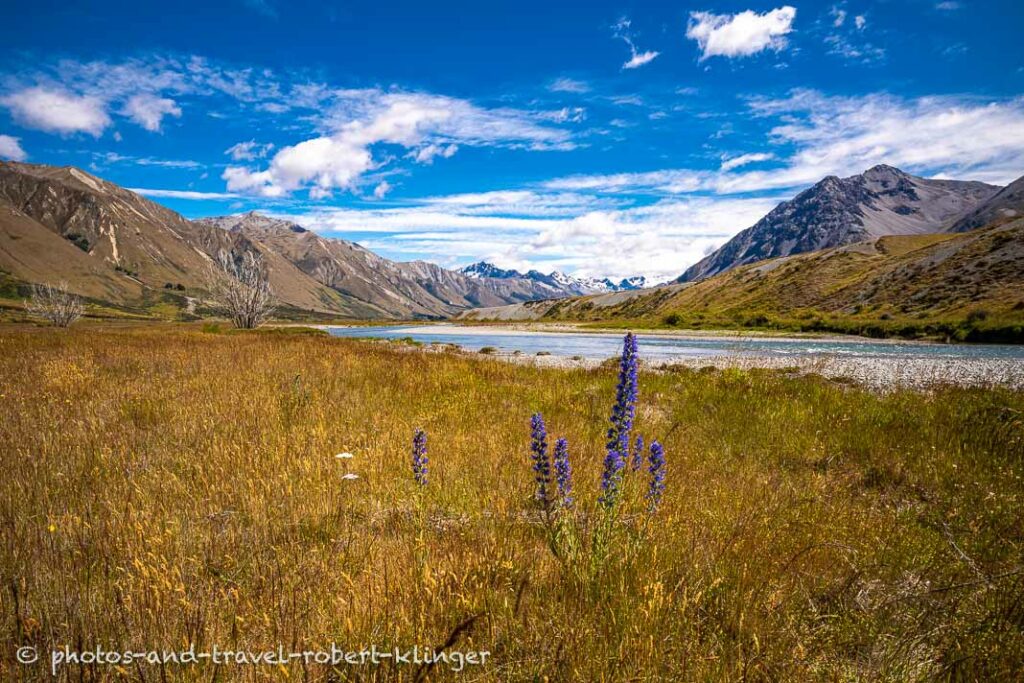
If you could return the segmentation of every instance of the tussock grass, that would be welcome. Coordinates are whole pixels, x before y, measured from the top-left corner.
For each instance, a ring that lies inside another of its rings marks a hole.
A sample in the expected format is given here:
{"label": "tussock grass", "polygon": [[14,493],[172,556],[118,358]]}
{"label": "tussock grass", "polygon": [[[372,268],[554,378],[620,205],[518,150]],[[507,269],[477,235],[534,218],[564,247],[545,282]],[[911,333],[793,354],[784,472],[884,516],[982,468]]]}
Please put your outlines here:
{"label": "tussock grass", "polygon": [[[642,516],[642,475],[627,475],[622,540],[591,584],[553,557],[531,496],[529,416],[542,410],[551,434],[568,437],[582,516],[593,515],[615,370],[541,370],[469,354],[415,352],[384,345],[299,334],[211,334],[168,327],[161,329],[8,330],[0,333],[0,430],[4,476],[0,481],[2,603],[0,680],[48,678],[47,667],[25,668],[12,661],[16,645],[165,649],[186,647],[313,648],[330,644],[439,647],[461,625],[455,648],[490,650],[489,666],[462,673],[469,680],[830,680],[1007,679],[1024,667],[1022,540],[1024,395],[1008,391],[947,389],[877,395],[848,385],[766,371],[679,371],[642,374],[637,431],[663,440],[668,458],[668,490],[656,518]],[[415,668],[387,666],[328,671],[296,664],[286,673],[293,679],[413,680]],[[430,435],[431,484],[419,491],[411,479],[412,430],[422,426]],[[212,680],[210,667],[170,667],[163,672],[143,667],[122,672],[128,680]],[[216,671],[217,680],[284,680],[282,670],[241,667]],[[66,669],[72,680],[113,680],[116,668]],[[344,464],[333,457],[342,450],[356,454]],[[455,677],[439,666],[431,678]]]}

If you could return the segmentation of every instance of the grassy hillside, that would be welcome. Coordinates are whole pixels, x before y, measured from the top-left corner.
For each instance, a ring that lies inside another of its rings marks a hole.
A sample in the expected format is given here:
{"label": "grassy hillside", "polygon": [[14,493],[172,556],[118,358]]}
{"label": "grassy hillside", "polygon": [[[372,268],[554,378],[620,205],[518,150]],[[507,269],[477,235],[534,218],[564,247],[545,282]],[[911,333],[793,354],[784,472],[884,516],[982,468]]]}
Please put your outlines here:
{"label": "grassy hillside", "polygon": [[[319,648],[328,644],[438,647],[451,636],[454,649],[491,651],[488,667],[463,672],[465,680],[1008,680],[1024,666],[1021,623],[1024,479],[1024,395],[1007,391],[946,389],[878,395],[815,378],[742,371],[642,373],[638,431],[663,440],[668,458],[667,491],[659,512],[643,514],[643,473],[628,473],[623,513],[610,527],[611,552],[601,561],[586,546],[575,560],[558,559],[532,495],[528,425],[531,412],[544,411],[551,434],[569,438],[579,508],[570,521],[589,536],[603,517],[595,505],[607,419],[616,381],[615,370],[543,370],[458,354],[403,351],[379,344],[295,334],[209,334],[165,328],[128,330],[8,328],[0,333],[0,440],[2,448],[0,578],[4,586],[0,680],[49,679],[48,672],[14,664],[18,645],[180,650],[184,643],[251,650]],[[285,679],[282,670],[199,666],[123,671],[144,680]],[[322,666],[287,666],[290,680],[413,680],[416,666],[342,667],[330,679]],[[411,479],[409,449],[414,427],[429,432],[430,484],[418,489]],[[71,669],[68,679],[112,680],[116,668]],[[455,678],[441,665],[431,679]]]}
{"label": "grassy hillside", "polygon": [[691,285],[676,285],[642,292],[636,296],[604,295],[528,304],[506,316],[501,308],[472,312],[466,317],[594,321],[606,325],[685,328],[692,329],[736,328],[842,332],[881,336],[929,337],[968,341],[1024,342],[1024,219],[968,233],[885,237],[869,242],[752,264]]}

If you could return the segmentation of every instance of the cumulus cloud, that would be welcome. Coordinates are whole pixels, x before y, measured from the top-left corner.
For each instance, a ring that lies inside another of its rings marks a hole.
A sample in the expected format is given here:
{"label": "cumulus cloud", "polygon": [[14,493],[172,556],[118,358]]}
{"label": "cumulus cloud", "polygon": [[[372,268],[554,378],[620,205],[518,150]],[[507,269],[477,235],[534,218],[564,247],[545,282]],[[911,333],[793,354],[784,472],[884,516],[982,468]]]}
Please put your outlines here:
{"label": "cumulus cloud", "polygon": [[373,197],[376,199],[383,199],[390,191],[393,187],[385,180],[383,180],[374,188],[373,193]]}
{"label": "cumulus cloud", "polygon": [[0,97],[0,104],[10,110],[15,121],[25,127],[64,135],[83,132],[98,138],[110,122],[104,103],[98,98],[90,96],[79,96],[64,90],[41,87],[31,87]]}
{"label": "cumulus cloud", "polygon": [[23,149],[20,144],[20,139],[7,135],[0,135],[0,158],[16,161],[25,161],[28,157],[27,153]]}
{"label": "cumulus cloud", "polygon": [[749,10],[732,15],[719,15],[704,11],[691,13],[685,37],[696,41],[701,50],[701,61],[714,56],[722,56],[731,58],[749,56],[768,50],[780,51],[788,45],[785,36],[791,32],[797,9],[791,6],[784,6],[762,14]]}
{"label": "cumulus cloud", "polygon": [[152,133],[160,131],[162,121],[164,116],[170,116],[178,118],[183,114],[173,99],[159,97],[155,95],[146,93],[134,95],[128,99],[125,105],[124,112],[130,119]]}
{"label": "cumulus cloud", "polygon": [[223,174],[229,190],[271,197],[279,197],[303,188],[309,188],[313,198],[326,197],[333,189],[351,190],[363,174],[387,162],[374,157],[373,148],[378,145],[403,147],[414,151],[413,158],[426,164],[438,156],[450,157],[462,146],[490,146],[544,150],[574,148],[567,131],[543,124],[541,115],[507,108],[485,109],[465,100],[430,94],[394,92],[371,89],[339,92],[333,108],[321,122],[329,133],[278,150],[265,169],[259,170],[243,167],[228,167]]}

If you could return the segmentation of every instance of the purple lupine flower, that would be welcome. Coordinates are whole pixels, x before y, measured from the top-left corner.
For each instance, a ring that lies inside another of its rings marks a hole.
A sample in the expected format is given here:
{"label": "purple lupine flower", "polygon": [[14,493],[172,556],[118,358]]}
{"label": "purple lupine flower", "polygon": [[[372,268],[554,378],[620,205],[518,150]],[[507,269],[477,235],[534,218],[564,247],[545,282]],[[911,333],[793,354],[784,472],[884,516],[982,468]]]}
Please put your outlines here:
{"label": "purple lupine flower", "polygon": [[638,395],[638,347],[636,335],[631,332],[625,335],[620,362],[620,369],[615,402],[610,419],[611,425],[607,432],[607,450],[617,450],[624,457],[628,457],[630,442],[630,433],[633,425]]}
{"label": "purple lupine flower", "polygon": [[650,447],[648,472],[650,476],[648,491],[646,497],[648,504],[648,510],[652,512],[656,511],[660,503],[665,487],[665,478],[666,466],[663,447],[658,441],[653,441]]}
{"label": "purple lupine flower", "polygon": [[569,508],[573,507],[572,488],[572,470],[569,458],[567,439],[560,438],[556,441],[553,458],[555,477],[560,505],[564,508]]}
{"label": "purple lupine flower", "polygon": [[424,487],[428,481],[427,435],[422,429],[416,429],[414,433],[413,443],[412,464],[413,471],[416,483]]}
{"label": "purple lupine flower", "polygon": [[631,332],[625,335],[620,363],[619,379],[616,391],[616,398],[610,419],[611,425],[607,432],[607,454],[605,459],[601,485],[602,492],[599,501],[606,508],[612,507],[617,502],[623,469],[629,456],[630,436],[634,418],[638,394],[637,359],[638,349],[636,336]]}
{"label": "purple lupine flower", "polygon": [[642,435],[637,435],[632,457],[632,471],[636,472],[642,467],[644,456],[644,440]]}
{"label": "purple lupine flower", "polygon": [[625,460],[618,450],[611,449],[607,453],[604,463],[601,484],[601,495],[597,500],[606,509],[612,508],[618,500],[623,469],[625,465]]}
{"label": "purple lupine flower", "polygon": [[546,508],[549,503],[548,490],[550,485],[551,467],[547,447],[547,436],[545,423],[541,414],[536,412],[531,419],[531,455],[537,488],[535,496]]}

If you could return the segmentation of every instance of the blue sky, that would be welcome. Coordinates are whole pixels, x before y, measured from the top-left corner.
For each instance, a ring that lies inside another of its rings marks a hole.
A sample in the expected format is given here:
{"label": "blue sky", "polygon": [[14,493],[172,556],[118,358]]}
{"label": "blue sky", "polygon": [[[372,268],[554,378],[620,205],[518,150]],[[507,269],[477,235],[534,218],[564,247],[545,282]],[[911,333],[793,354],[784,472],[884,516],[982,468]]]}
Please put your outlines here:
{"label": "blue sky", "polygon": [[295,220],[328,236],[350,238],[394,260],[425,258],[451,267],[486,258],[502,266],[620,278],[639,273],[660,281],[674,276],[777,204],[828,174],[848,175],[885,162],[925,176],[978,179],[1002,184],[1024,174],[1024,11],[1019,2],[852,0],[837,3],[657,2],[318,3],[244,0],[209,7],[204,3],[91,3],[89,8],[42,0],[11,11],[0,26],[0,157],[85,168],[195,218],[256,209]]}

